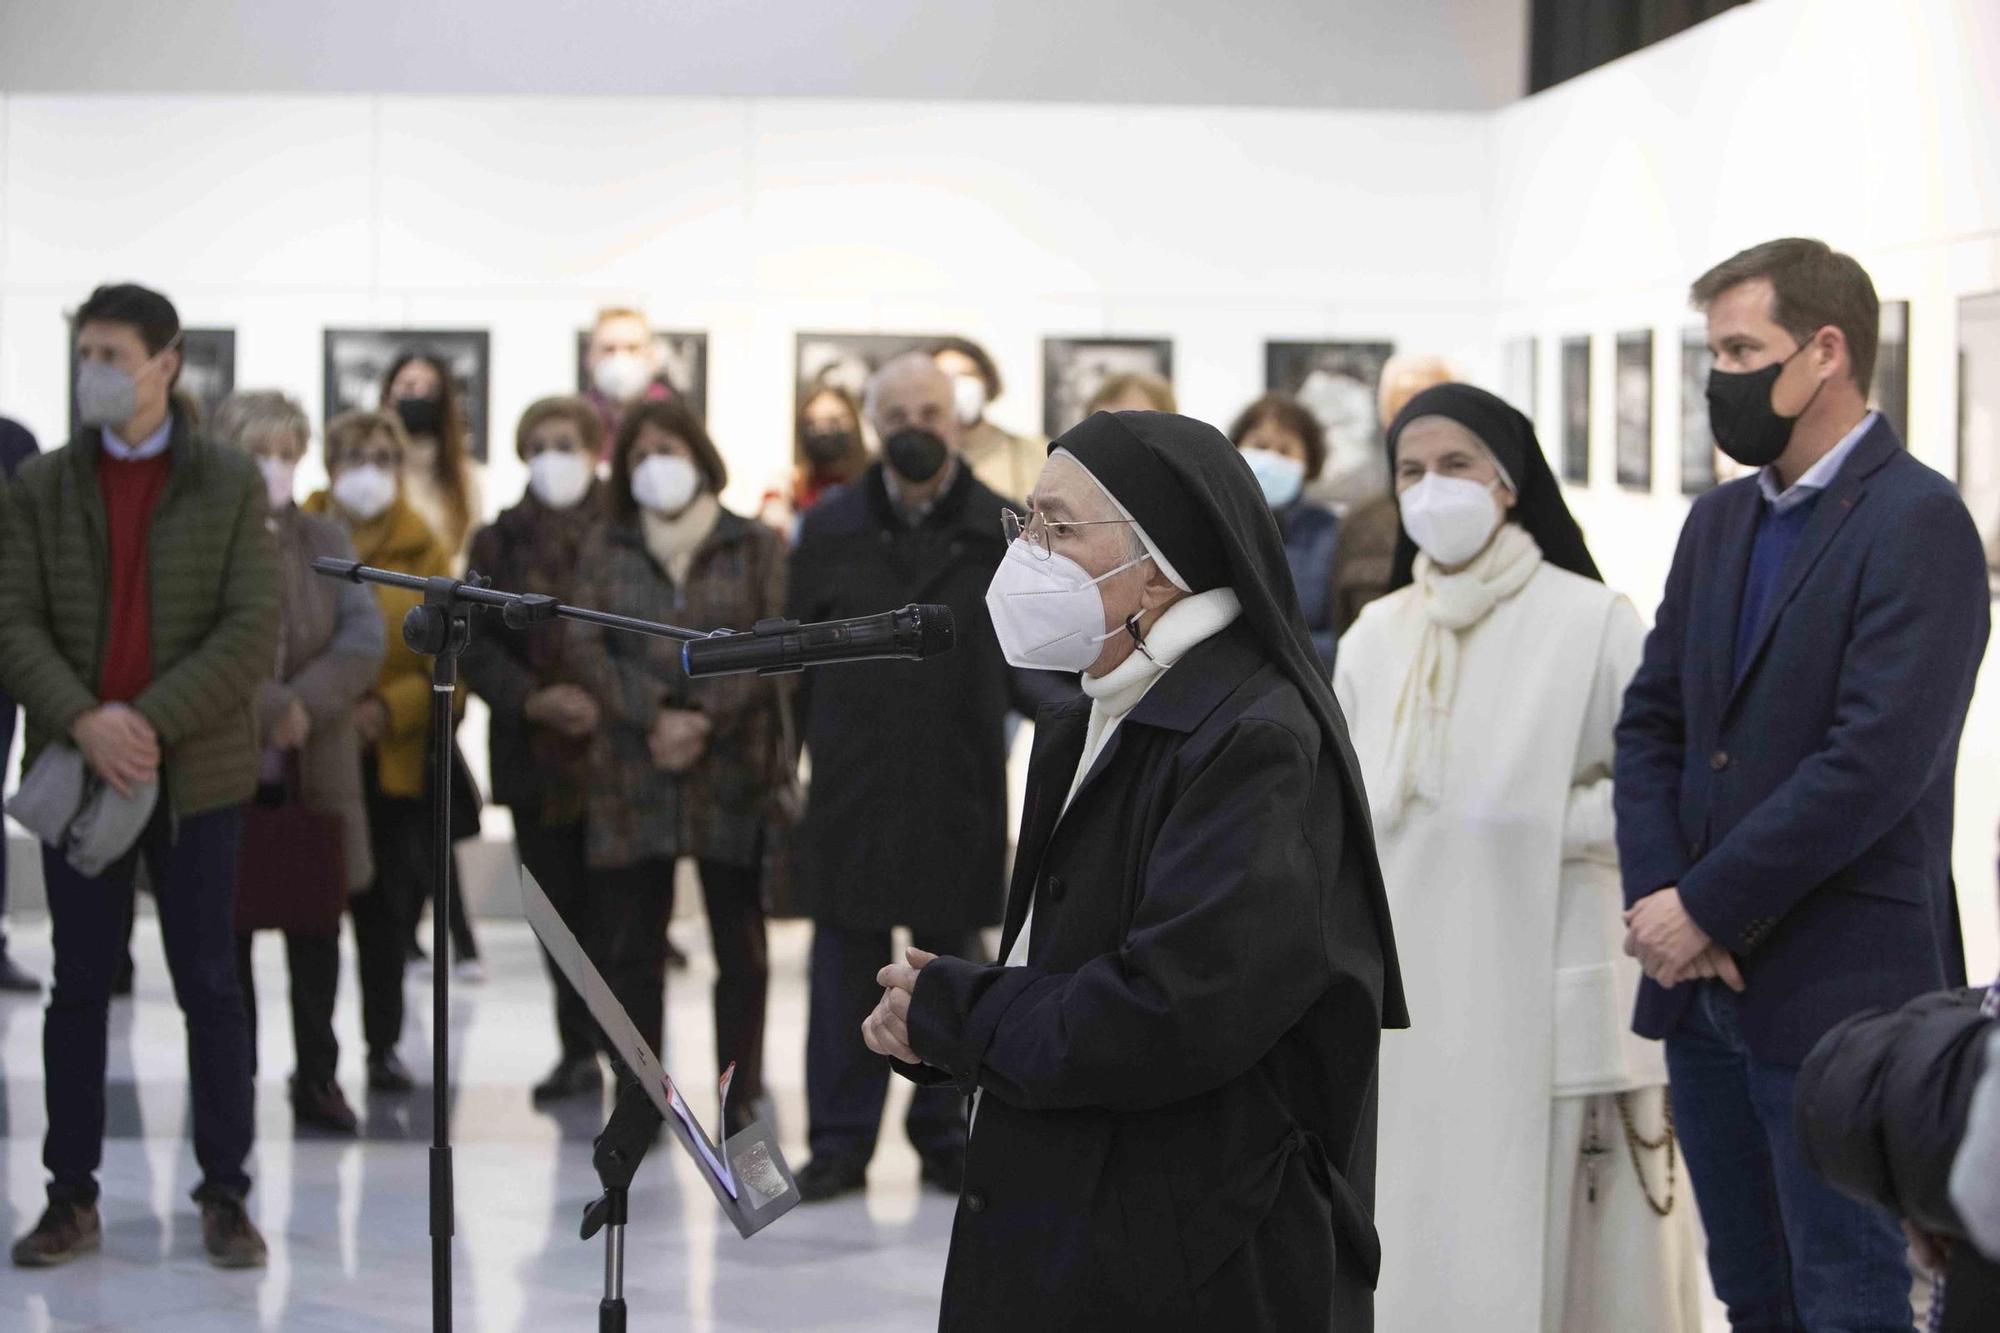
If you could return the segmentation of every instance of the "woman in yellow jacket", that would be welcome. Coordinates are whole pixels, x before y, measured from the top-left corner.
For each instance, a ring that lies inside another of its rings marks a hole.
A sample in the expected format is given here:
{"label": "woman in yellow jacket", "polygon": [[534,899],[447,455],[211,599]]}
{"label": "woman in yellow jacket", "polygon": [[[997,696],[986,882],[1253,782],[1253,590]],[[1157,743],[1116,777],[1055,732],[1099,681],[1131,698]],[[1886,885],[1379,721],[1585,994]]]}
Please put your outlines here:
{"label": "woman in yellow jacket", "polygon": [[[407,1093],[415,1085],[395,1050],[403,1025],[403,978],[408,941],[431,874],[429,789],[430,663],[404,644],[401,622],[422,595],[411,590],[374,586],[388,638],[388,650],[375,690],[357,704],[353,720],[363,747],[363,775],[376,871],[373,889],[350,899],[362,989],[369,1090]],[[424,577],[447,575],[452,571],[452,554],[402,495],[400,479],[409,441],[398,418],[384,412],[348,412],[330,422],[324,440],[331,487],[306,501],[306,512],[326,514],[345,527],[363,564]]]}

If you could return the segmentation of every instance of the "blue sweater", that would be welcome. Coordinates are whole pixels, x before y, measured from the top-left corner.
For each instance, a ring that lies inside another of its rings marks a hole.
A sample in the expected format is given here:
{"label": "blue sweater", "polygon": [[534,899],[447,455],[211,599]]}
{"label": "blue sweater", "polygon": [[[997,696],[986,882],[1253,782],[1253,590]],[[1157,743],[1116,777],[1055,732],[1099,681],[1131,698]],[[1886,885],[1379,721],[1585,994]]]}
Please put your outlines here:
{"label": "blue sweater", "polygon": [[1811,520],[1821,497],[1817,492],[1784,512],[1777,512],[1767,500],[1763,504],[1748,566],[1733,655],[1733,679],[1742,679],[1758,627],[1786,563]]}

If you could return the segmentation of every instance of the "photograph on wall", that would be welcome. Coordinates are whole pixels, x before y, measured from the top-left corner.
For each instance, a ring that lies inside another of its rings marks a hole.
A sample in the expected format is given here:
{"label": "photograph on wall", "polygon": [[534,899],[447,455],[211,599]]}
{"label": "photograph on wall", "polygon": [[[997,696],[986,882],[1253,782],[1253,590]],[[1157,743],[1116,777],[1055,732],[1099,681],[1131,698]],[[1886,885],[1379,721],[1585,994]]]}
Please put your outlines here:
{"label": "photograph on wall", "polygon": [[1044,398],[1043,433],[1052,439],[1082,420],[1089,403],[1106,381],[1117,375],[1141,373],[1172,381],[1172,342],[1166,339],[1116,338],[1045,338],[1043,342]]}
{"label": "photograph on wall", "polygon": [[795,413],[819,387],[831,386],[846,390],[861,404],[868,380],[880,366],[910,351],[921,351],[938,343],[943,334],[889,333],[801,332],[795,338]]}
{"label": "photograph on wall", "polygon": [[1326,429],[1327,458],[1319,484],[1333,494],[1350,495],[1349,479],[1365,478],[1378,488],[1376,479],[1385,475],[1383,423],[1379,420],[1378,391],[1383,368],[1395,350],[1390,342],[1267,341],[1265,345],[1265,389],[1292,395],[1308,408]]}
{"label": "photograph on wall", "polygon": [[1710,429],[1706,401],[1706,380],[1713,360],[1707,346],[1705,327],[1691,327],[1682,332],[1680,369],[1680,487],[1682,495],[1695,496],[1706,493],[1718,483],[1718,452]]}
{"label": "photograph on wall", "polygon": [[1575,485],[1588,485],[1590,480],[1590,340],[1588,336],[1565,338],[1561,345],[1561,383],[1562,405],[1561,436],[1561,467],[1563,481]]}
{"label": "photograph on wall", "polygon": [[1538,410],[1537,360],[1538,354],[1538,339],[1529,336],[1508,340],[1502,348],[1502,396],[1532,421],[1536,419]]}
{"label": "photograph on wall", "polygon": [[2000,292],[1960,298],[1958,316],[1959,399],[1958,404],[1957,478],[1960,491],[1970,510],[1987,553],[1989,570],[1996,576],[1996,588],[2000,588]]}
{"label": "photograph on wall", "polygon": [[[183,328],[182,333],[182,366],[177,391],[193,402],[204,421],[211,420],[220,404],[235,388],[235,330],[223,328]],[[71,398],[69,409],[69,432],[73,439],[79,428],[74,392],[77,367],[73,335],[69,344]]]}
{"label": "photograph on wall", "polygon": [[468,451],[475,460],[484,463],[488,456],[489,383],[490,347],[486,330],[329,329],[324,332],[323,385],[326,421],[349,410],[375,410],[383,407],[383,380],[391,365],[406,352],[424,352],[437,356],[450,368],[452,383],[465,417]]}
{"label": "photograph on wall", "polygon": [[[706,421],[708,336],[706,332],[672,331],[654,331],[653,343],[661,375],[676,396],[701,420]],[[585,362],[592,331],[585,329],[576,334],[575,381],[577,394],[583,395],[590,386],[590,374]]]}
{"label": "photograph on wall", "polygon": [[1910,308],[1909,301],[1883,301],[1880,306],[1877,360],[1869,391],[1870,405],[1880,411],[1901,438],[1908,439],[1906,435],[1909,388],[1909,354],[1908,335]]}
{"label": "photograph on wall", "polygon": [[1615,344],[1614,384],[1616,472],[1619,486],[1649,492],[1652,484],[1653,401],[1653,338],[1650,331],[1619,333]]}

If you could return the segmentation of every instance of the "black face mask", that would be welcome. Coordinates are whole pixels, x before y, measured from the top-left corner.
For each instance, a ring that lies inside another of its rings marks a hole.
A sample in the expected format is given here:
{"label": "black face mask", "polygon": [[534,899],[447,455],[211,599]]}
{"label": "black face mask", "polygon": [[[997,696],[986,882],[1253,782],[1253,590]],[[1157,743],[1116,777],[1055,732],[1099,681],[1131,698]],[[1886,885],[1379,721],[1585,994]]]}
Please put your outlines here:
{"label": "black face mask", "polygon": [[[1810,339],[1784,359],[1752,372],[1734,373],[1711,369],[1706,389],[1710,425],[1715,440],[1724,453],[1743,466],[1761,468],[1777,462],[1789,445],[1795,423],[1814,399],[1810,399],[1798,415],[1782,416],[1772,406],[1772,390],[1786,366],[1810,345]],[[1824,381],[1812,393],[1816,397]]]}
{"label": "black face mask", "polygon": [[394,407],[407,432],[413,436],[435,436],[440,432],[443,422],[443,404],[438,398],[406,397],[395,400]]}
{"label": "black face mask", "polygon": [[900,476],[913,483],[921,484],[932,480],[944,466],[948,452],[945,442],[935,433],[920,427],[911,426],[898,431],[883,443],[889,463]]}
{"label": "black face mask", "polygon": [[808,461],[818,466],[830,466],[847,458],[852,449],[853,437],[847,430],[808,433],[803,440],[803,450]]}

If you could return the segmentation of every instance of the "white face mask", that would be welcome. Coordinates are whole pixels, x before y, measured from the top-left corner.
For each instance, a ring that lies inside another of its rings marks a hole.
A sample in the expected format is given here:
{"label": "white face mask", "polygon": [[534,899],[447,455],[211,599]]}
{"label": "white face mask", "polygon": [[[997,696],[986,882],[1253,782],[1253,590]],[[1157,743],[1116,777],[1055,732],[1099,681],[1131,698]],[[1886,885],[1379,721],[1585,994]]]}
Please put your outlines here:
{"label": "white face mask", "polygon": [[280,510],[290,505],[293,499],[294,479],[298,464],[269,456],[259,456],[256,461],[265,481],[270,509],[274,511]]}
{"label": "white face mask", "polygon": [[1305,477],[1305,464],[1300,460],[1264,448],[1248,448],[1241,452],[1259,484],[1269,507],[1275,510],[1291,504],[1299,496]]}
{"label": "white face mask", "polygon": [[1484,483],[1427,472],[1422,480],[1400,495],[1399,502],[1403,523],[1416,545],[1439,567],[1454,568],[1467,564],[1484,550],[1505,516],[1495,497],[1500,482]]}
{"label": "white face mask", "polygon": [[700,488],[700,476],[690,461],[677,455],[653,455],[642,461],[632,474],[633,499],[644,509],[666,516],[680,514],[695,498]]}
{"label": "white face mask", "polygon": [[580,501],[588,490],[593,477],[592,462],[579,453],[544,450],[529,462],[529,490],[542,504],[554,510],[567,510]]}
{"label": "white face mask", "polygon": [[637,399],[646,389],[652,378],[651,369],[639,353],[626,351],[613,353],[598,362],[593,371],[593,383],[602,395],[617,402],[627,402]]}
{"label": "white face mask", "polygon": [[333,482],[331,492],[334,499],[345,511],[362,522],[372,521],[390,507],[397,495],[397,479],[393,474],[373,464],[345,469]]}
{"label": "white face mask", "polygon": [[968,426],[975,424],[981,419],[988,402],[984,381],[977,375],[964,374],[953,377],[954,402],[956,415],[961,424]]}
{"label": "white face mask", "polygon": [[1054,553],[1044,560],[1024,538],[1011,544],[989,587],[985,600],[1006,662],[1019,668],[1082,672],[1095,662],[1105,641],[1126,630],[1122,626],[1103,632],[1106,609],[1100,585],[1150,558],[1144,554],[1095,578],[1070,558]]}

